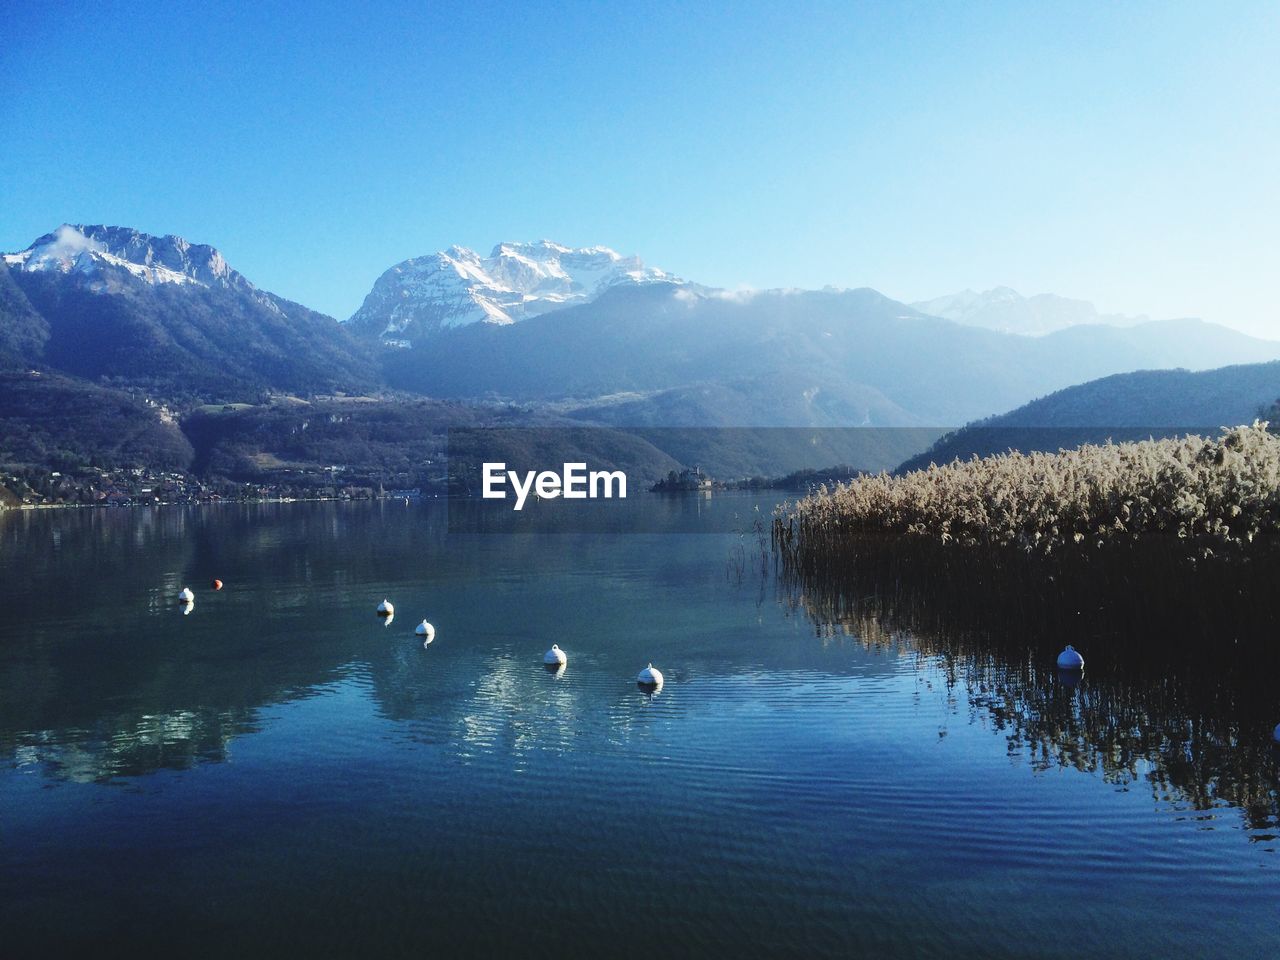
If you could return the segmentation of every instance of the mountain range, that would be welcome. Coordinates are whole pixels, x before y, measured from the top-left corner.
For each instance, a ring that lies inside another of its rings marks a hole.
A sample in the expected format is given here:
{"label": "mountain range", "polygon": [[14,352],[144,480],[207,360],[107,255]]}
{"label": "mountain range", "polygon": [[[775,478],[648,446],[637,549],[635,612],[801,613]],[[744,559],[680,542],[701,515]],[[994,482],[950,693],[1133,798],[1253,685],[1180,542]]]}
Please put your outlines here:
{"label": "mountain range", "polygon": [[[8,435],[25,437],[20,447],[0,445],[0,461],[44,462],[53,450],[64,460],[86,442],[31,420],[45,396],[70,411],[92,408],[71,398],[79,383],[100,404],[115,390],[117,415],[180,454],[184,447],[171,433],[209,416],[208,405],[228,412],[227,429],[201,427],[200,437],[235,437],[236,457],[215,459],[195,442],[194,463],[305,464],[320,448],[296,444],[289,457],[253,443],[303,435],[315,417],[284,425],[306,402],[337,425],[364,423],[369,431],[383,409],[389,422],[403,423],[410,407],[441,432],[451,419],[471,425],[503,416],[524,422],[639,427],[900,427],[942,429],[1008,411],[1065,387],[1136,370],[1178,367],[1204,369],[1280,359],[1280,344],[1195,319],[1111,323],[1083,302],[994,291],[907,305],[870,289],[731,292],[696,284],[604,247],[574,248],[551,242],[497,244],[487,258],[461,247],[404,261],[383,272],[355,314],[343,323],[256,287],[211,246],[104,225],[65,225],[0,260],[0,370],[10,370],[0,389],[10,391]],[[381,458],[389,440],[353,448],[352,462]],[[323,405],[344,397],[364,397],[358,418]],[[118,460],[128,448],[103,437],[92,448]],[[903,456],[920,450],[931,434],[913,430]],[[243,405],[286,405],[271,416],[240,410]],[[788,461],[776,472],[828,463]],[[987,327],[1020,325],[1036,337]]]}

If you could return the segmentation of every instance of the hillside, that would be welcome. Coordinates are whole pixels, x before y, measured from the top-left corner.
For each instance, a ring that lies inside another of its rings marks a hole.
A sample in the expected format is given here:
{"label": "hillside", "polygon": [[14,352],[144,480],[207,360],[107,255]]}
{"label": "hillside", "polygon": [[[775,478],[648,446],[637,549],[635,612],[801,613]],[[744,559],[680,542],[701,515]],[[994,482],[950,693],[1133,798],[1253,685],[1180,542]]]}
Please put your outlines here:
{"label": "hillside", "polygon": [[182,428],[196,450],[192,470],[202,476],[313,486],[332,484],[335,478],[394,487],[424,486],[449,476],[477,478],[481,461],[506,461],[523,469],[557,467],[564,462],[587,461],[595,468],[623,469],[637,482],[650,483],[673,469],[700,463],[713,476],[724,478],[774,475],[836,462],[852,463],[865,470],[887,469],[936,438],[937,430],[827,430],[667,428],[625,429],[587,424],[557,415],[500,404],[404,398],[400,400],[355,400],[285,401],[239,409],[211,407],[195,411],[183,420]]}
{"label": "hillside", "polygon": [[263,404],[208,404],[179,414],[141,395],[54,374],[0,371],[0,470],[32,481],[56,470],[71,499],[92,503],[95,497],[79,493],[136,485],[133,477],[177,473],[223,493],[245,482],[290,495],[348,487],[445,489],[446,480],[476,492],[481,461],[505,461],[523,470],[554,468],[565,462],[587,462],[595,469],[623,469],[639,490],[673,470],[699,463],[708,474],[725,479],[773,475],[844,461],[864,470],[885,470],[936,438],[936,429],[828,430],[667,428],[623,429],[592,424],[535,409],[480,401],[457,402],[420,398],[276,399]]}
{"label": "hillside", "polygon": [[820,387],[800,369],[738,380],[700,382],[647,393],[623,393],[600,397],[583,404],[565,403],[569,417],[619,426],[654,427],[731,427],[746,424],[773,424],[794,427],[823,427],[848,422],[851,415],[862,411],[862,420],[852,426],[889,425],[900,426],[924,426],[922,419],[887,398],[877,388],[855,383],[824,382]]}
{"label": "hillside", "polygon": [[25,372],[0,372],[0,464],[11,470],[28,467],[68,471],[91,467],[116,468],[150,467],[161,470],[183,470],[191,466],[194,450],[174,419],[163,407],[123,392],[56,375]]}
{"label": "hillside", "polygon": [[0,369],[27,367],[38,360],[49,337],[49,324],[31,304],[26,295],[11,275],[8,264],[0,257]]}
{"label": "hillside", "polygon": [[1250,423],[1280,397],[1280,361],[1261,364],[1239,365],[1198,372],[1184,370],[1147,370],[1110,376],[1058,391],[1001,415],[975,422],[945,436],[925,452],[900,464],[899,473],[929,465],[1012,450],[1052,452],[1085,444],[1172,436],[1190,432],[1217,433],[1219,427]]}

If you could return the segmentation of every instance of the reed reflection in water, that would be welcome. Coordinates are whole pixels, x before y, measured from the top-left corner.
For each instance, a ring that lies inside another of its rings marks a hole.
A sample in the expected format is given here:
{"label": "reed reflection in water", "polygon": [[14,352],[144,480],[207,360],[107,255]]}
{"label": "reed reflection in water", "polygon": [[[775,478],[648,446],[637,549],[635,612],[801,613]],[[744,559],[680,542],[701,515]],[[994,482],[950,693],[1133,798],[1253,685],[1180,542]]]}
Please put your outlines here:
{"label": "reed reflection in water", "polygon": [[[1280,648],[1270,632],[1276,613],[1260,585],[1280,581],[1280,566],[1201,575],[1187,570],[1171,571],[1183,609],[1152,610],[1153,594],[1129,589],[1130,577],[1089,580],[1078,570],[1054,573],[1030,559],[1017,568],[985,569],[978,557],[967,570],[955,550],[929,559],[914,545],[902,554],[883,543],[870,542],[854,567],[835,577],[784,575],[784,602],[810,619],[821,633],[846,635],[872,649],[911,652],[924,658],[965,706],[968,722],[980,722],[1005,737],[1009,754],[1038,772],[1066,768],[1091,773],[1122,787],[1149,789],[1153,799],[1196,816],[1227,808],[1238,811],[1252,841],[1271,845],[1280,833],[1280,753],[1271,732],[1280,718]],[[1055,656],[1068,642],[1086,655],[1083,674],[1057,669]],[[1211,607],[1222,601],[1237,606],[1215,634]],[[1100,563],[1092,573],[1101,579],[1105,569]]]}

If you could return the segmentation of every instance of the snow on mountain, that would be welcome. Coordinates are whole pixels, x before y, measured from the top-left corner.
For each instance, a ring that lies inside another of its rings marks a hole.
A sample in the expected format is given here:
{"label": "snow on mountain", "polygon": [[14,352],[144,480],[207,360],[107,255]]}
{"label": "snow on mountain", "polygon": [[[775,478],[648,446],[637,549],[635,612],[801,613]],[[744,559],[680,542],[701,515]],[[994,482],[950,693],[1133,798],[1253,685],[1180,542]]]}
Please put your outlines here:
{"label": "snow on mountain", "polygon": [[38,239],[22,252],[4,255],[5,262],[13,269],[25,272],[54,272],[81,277],[92,291],[103,293],[115,292],[131,278],[149,285],[172,284],[192,284],[227,287],[255,293],[256,289],[247,279],[229,267],[219,251],[208,245],[192,244],[178,236],[155,237],[126,227],[63,224],[57,230]]}
{"label": "snow on mountain", "polygon": [[1105,324],[1115,326],[1129,326],[1146,321],[1147,317],[1133,317],[1100,314],[1092,303],[1048,294],[1025,297],[1009,287],[1001,286],[980,293],[970,290],[910,304],[921,312],[963,324],[1023,335],[1041,335],[1079,324]]}
{"label": "snow on mountain", "polygon": [[0,285],[0,329],[0,349],[28,364],[87,379],[107,378],[186,396],[257,397],[265,390],[308,393],[363,390],[377,381],[370,353],[333,319],[261,289],[230,268],[218,250],[174,236],[154,236],[124,227],[64,224],[18,253],[5,255]]}
{"label": "snow on mountain", "polygon": [[638,257],[624,257],[607,247],[572,248],[545,240],[534,243],[499,243],[487,258],[459,245],[431,255],[409,259],[387,270],[377,281],[361,307],[347,322],[353,330],[393,345],[408,346],[412,338],[427,336],[444,329],[475,323],[509,324],[573,304],[588,302],[613,285],[628,283],[683,282],[662,270],[646,267]]}

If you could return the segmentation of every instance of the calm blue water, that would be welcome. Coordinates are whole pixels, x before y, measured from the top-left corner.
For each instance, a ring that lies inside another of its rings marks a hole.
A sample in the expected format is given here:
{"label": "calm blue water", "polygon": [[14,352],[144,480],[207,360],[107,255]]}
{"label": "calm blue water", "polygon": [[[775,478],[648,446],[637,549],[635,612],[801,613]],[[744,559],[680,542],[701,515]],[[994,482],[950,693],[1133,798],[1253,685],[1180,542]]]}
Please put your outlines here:
{"label": "calm blue water", "polygon": [[[187,955],[518,955],[1039,956],[1268,956],[1280,951],[1280,892],[1275,761],[1253,717],[1199,714],[1181,698],[1109,678],[1105,662],[1074,689],[1041,669],[1035,636],[1028,662],[952,655],[886,621],[826,623],[771,580],[734,572],[735,535],[462,535],[448,532],[441,504],[303,504],[0,513],[0,924],[8,957],[117,946]],[[668,679],[656,697],[637,690],[633,677],[650,660]],[[568,651],[568,670],[554,677],[540,663],[552,641]],[[713,507],[749,516],[754,499],[724,497]],[[411,631],[425,615],[438,630],[425,651]],[[186,584],[198,597],[185,617],[170,599]],[[385,595],[398,607],[385,627],[373,609]]]}

